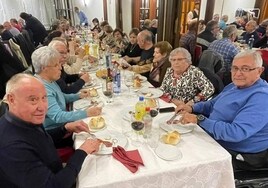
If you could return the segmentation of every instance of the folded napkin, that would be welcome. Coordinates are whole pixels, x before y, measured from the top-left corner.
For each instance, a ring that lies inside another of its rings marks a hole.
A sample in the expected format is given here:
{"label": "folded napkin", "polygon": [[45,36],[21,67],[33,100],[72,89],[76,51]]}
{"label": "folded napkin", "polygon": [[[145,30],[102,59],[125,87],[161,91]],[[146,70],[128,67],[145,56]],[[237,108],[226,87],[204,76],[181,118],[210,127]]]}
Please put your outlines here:
{"label": "folded napkin", "polygon": [[141,165],[143,165],[144,167],[143,161],[140,155],[138,150],[126,151],[122,147],[118,146],[113,148],[113,152],[112,156],[119,161],[133,173],[134,173],[138,170],[138,166]]}
{"label": "folded napkin", "polygon": [[161,99],[164,101],[169,103],[171,99],[171,95],[168,93],[163,94],[160,98]]}

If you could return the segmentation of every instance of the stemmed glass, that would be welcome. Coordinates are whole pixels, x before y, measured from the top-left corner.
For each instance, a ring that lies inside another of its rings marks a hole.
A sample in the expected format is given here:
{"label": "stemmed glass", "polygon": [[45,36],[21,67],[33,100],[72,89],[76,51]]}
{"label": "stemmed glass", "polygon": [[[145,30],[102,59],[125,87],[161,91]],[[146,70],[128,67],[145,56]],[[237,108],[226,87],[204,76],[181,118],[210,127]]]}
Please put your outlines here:
{"label": "stemmed glass", "polygon": [[113,89],[111,85],[110,87],[108,83],[107,85],[105,81],[102,85],[102,90],[103,94],[107,97],[107,101],[105,102],[110,103],[112,102],[113,94]]}

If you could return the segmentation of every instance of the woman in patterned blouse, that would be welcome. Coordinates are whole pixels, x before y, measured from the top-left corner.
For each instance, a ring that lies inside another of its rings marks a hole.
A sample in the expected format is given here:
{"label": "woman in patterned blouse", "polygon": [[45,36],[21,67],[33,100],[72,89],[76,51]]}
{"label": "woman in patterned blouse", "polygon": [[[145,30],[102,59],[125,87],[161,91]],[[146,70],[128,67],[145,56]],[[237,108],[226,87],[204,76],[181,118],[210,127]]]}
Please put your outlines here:
{"label": "woman in patterned blouse", "polygon": [[214,88],[211,82],[208,80],[200,69],[196,67],[191,65],[192,64],[191,59],[191,54],[185,49],[180,47],[175,49],[170,53],[169,60],[171,64],[171,68],[168,68],[161,86],[160,88],[167,94],[165,95],[170,95],[171,102],[178,104],[182,102],[186,103],[193,100],[196,101],[205,100],[209,98],[214,92]]}

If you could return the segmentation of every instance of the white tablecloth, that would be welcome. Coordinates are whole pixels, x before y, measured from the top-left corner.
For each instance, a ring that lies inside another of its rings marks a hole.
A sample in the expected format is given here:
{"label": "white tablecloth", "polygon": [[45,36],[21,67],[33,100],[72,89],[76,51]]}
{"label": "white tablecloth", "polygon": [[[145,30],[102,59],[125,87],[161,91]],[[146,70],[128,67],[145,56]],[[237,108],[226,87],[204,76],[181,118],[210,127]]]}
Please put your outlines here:
{"label": "white tablecloth", "polygon": [[[89,155],[85,160],[77,180],[77,188],[99,187],[106,188],[130,188],[134,187],[145,188],[155,187],[164,188],[213,188],[230,188],[234,187],[234,181],[231,161],[231,157],[228,152],[224,149],[199,127],[197,126],[193,132],[187,134],[183,134],[180,142],[177,146],[182,153],[182,158],[174,161],[166,161],[160,158],[154,153],[154,149],[145,144],[138,148],[139,152],[144,162],[144,166],[140,166],[138,171],[133,174],[121,163],[115,159],[110,155]],[[123,95],[115,98],[113,103],[105,106],[103,110],[103,116],[107,123],[107,130],[115,130],[122,133],[122,126],[130,126],[130,123],[122,119],[123,111],[130,106],[134,106],[139,97],[130,98],[125,96],[126,90],[123,85]],[[165,114],[159,114],[153,121],[153,126],[158,129],[160,120]],[[132,145],[129,138],[128,143],[125,149],[129,150],[138,149]],[[79,139],[75,139],[75,148],[82,144],[83,140]],[[161,100],[160,105],[162,107],[171,105]],[[102,95],[101,90],[99,90],[100,97]]]}

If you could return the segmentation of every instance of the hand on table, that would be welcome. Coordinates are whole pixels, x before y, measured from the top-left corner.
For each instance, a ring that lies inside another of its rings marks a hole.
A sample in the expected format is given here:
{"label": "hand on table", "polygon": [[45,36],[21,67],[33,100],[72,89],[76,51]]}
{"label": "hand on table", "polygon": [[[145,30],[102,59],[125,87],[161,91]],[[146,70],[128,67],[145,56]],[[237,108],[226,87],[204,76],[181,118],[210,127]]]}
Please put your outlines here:
{"label": "hand on table", "polygon": [[175,110],[175,113],[186,113],[184,112],[192,113],[192,106],[191,106],[187,104],[181,103],[178,105],[177,106]]}
{"label": "hand on table", "polygon": [[87,116],[90,117],[96,116],[100,115],[102,111],[102,107],[94,106],[92,107],[87,109]]}
{"label": "hand on table", "polygon": [[88,127],[86,123],[80,120],[80,121],[71,122],[66,124],[65,127],[68,132],[73,132],[78,133],[83,132],[81,131],[87,132],[89,131]]}
{"label": "hand on table", "polygon": [[197,123],[197,118],[195,114],[191,114],[186,112],[187,113],[183,113],[181,117],[180,121],[182,124],[193,123]]}
{"label": "hand on table", "polygon": [[81,88],[79,96],[81,98],[79,99],[86,98],[90,97],[90,93],[88,89],[82,89]]}
{"label": "hand on table", "polygon": [[89,82],[91,79],[91,78],[88,73],[82,73],[80,77],[80,79],[84,80],[85,83]]}
{"label": "hand on table", "polygon": [[97,139],[88,139],[78,148],[84,151],[88,154],[91,154],[98,151],[99,149],[99,147],[101,143],[101,141]]}

